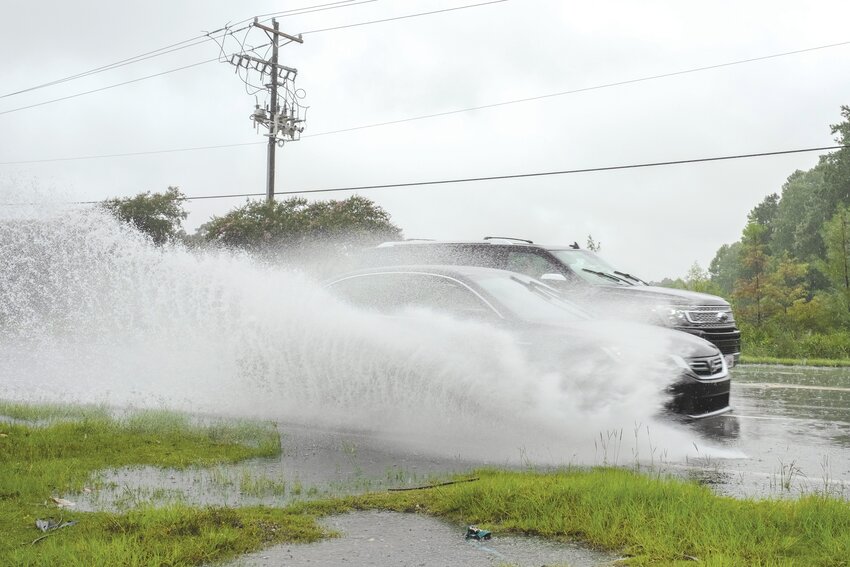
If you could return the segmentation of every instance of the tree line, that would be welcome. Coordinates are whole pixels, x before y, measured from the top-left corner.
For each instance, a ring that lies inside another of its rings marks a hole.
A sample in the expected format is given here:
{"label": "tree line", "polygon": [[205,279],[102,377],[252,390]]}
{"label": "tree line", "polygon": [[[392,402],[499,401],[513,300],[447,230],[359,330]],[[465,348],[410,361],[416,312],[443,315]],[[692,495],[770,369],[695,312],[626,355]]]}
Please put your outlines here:
{"label": "tree line", "polygon": [[159,193],[144,192],[133,197],[109,199],[100,203],[102,207],[120,220],[133,226],[159,245],[179,242],[192,247],[213,246],[241,250],[263,257],[273,257],[277,260],[297,260],[301,266],[322,272],[324,267],[338,269],[350,251],[387,241],[402,239],[401,229],[392,223],[390,216],[384,209],[365,197],[355,195],[346,199],[309,202],[305,199],[296,197],[273,201],[250,201],[221,216],[214,216],[191,235],[184,232],[183,223],[188,215],[184,207],[187,197],[176,187],[169,187],[165,192]]}
{"label": "tree line", "polygon": [[[738,241],[720,246],[706,271],[695,264],[683,280],[664,280],[663,284],[721,295],[730,299],[743,333],[745,354],[795,358],[850,358],[850,209],[850,148],[845,147],[822,156],[816,166],[806,171],[797,170],[789,176],[779,192],[768,195],[748,213],[747,222]],[[842,122],[829,126],[838,144],[850,144],[850,106],[841,106]]]}

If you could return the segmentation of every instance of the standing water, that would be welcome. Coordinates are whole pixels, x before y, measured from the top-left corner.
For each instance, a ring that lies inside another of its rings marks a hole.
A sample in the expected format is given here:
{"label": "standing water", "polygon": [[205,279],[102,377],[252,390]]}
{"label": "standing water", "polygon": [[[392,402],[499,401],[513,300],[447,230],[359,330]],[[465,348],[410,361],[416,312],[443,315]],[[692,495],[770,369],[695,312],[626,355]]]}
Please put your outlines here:
{"label": "standing water", "polygon": [[238,416],[265,417],[288,422],[361,431],[421,450],[450,455],[465,454],[488,459],[581,464],[599,460],[599,452],[617,449],[621,462],[664,452],[671,459],[694,449],[689,434],[653,420],[661,404],[663,387],[673,377],[651,368],[665,355],[665,346],[612,327],[598,346],[627,348],[629,364],[607,375],[588,367],[580,355],[564,360],[562,373],[541,372],[505,330],[434,315],[407,323],[347,307],[298,269],[272,266],[241,253],[219,250],[191,250],[178,245],[157,247],[141,234],[99,209],[37,207],[3,208],[0,217],[0,399],[100,403],[121,407],[155,407]]}

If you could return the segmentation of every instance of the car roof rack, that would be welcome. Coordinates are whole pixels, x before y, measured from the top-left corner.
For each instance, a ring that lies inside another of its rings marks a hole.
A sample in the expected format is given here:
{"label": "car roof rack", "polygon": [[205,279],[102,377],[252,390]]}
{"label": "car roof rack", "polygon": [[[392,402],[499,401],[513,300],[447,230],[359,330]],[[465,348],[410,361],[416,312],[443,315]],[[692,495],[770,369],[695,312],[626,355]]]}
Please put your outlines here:
{"label": "car roof rack", "polygon": [[505,240],[522,242],[530,244],[534,244],[534,242],[530,240],[526,239],[516,238],[512,237],[492,236],[485,236],[482,240]]}

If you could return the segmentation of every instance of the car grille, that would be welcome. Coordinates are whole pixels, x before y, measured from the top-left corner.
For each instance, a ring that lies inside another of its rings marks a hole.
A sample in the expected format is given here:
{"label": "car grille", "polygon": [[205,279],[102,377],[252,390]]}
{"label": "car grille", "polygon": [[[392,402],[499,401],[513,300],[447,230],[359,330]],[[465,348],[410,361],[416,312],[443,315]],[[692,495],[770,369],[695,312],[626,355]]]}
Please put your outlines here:
{"label": "car grille", "polygon": [[726,306],[698,306],[687,309],[685,312],[687,318],[690,323],[704,327],[723,327],[734,326],[735,322],[734,316],[730,308]]}
{"label": "car grille", "polygon": [[709,378],[721,372],[723,368],[723,362],[722,355],[714,355],[716,356],[701,358],[693,358],[688,361],[691,369],[696,375],[700,377]]}

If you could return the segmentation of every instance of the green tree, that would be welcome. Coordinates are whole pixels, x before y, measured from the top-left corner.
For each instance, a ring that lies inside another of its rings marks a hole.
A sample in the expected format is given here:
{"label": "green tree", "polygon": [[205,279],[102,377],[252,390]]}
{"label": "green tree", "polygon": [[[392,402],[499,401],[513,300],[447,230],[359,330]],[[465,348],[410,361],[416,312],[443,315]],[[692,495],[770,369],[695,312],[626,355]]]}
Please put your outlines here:
{"label": "green tree", "polygon": [[[827,197],[831,205],[827,219],[832,215],[839,205],[850,205],[850,147],[846,147],[823,156],[821,162],[825,167],[824,175]],[[841,115],[845,121],[830,126],[831,132],[835,137],[835,141],[839,144],[850,144],[850,106],[842,105],[841,110]]]}
{"label": "green tree", "polygon": [[735,283],[740,276],[741,269],[740,256],[742,246],[740,242],[736,242],[730,245],[724,243],[718,250],[711,262],[708,269],[712,282],[723,292],[718,295],[729,296],[734,292]]}
{"label": "green tree", "polygon": [[592,235],[589,234],[587,237],[586,246],[587,249],[593,252],[599,252],[601,249],[601,243],[593,239]]}
{"label": "green tree", "polygon": [[787,251],[793,256],[801,260],[810,262],[822,256],[824,249],[819,229],[829,216],[826,212],[829,208],[824,179],[824,166],[820,165],[808,171],[795,171],[787,180],[783,187],[776,217],[773,223],[773,232],[771,242],[771,251],[777,255]]}
{"label": "green tree", "polygon": [[773,193],[764,198],[762,202],[750,211],[747,219],[751,222],[755,222],[765,227],[765,238],[768,243],[771,241],[774,230],[774,225],[778,216],[780,196],[776,193]]}
{"label": "green tree", "polygon": [[371,245],[386,240],[398,239],[401,235],[400,229],[391,222],[389,214],[369,199],[357,195],[341,201],[330,200],[310,203],[304,198],[292,198],[281,201],[253,201],[235,209],[221,217],[215,217],[200,227],[199,232],[206,241],[215,242],[226,246],[261,252],[282,252],[298,250],[321,243],[340,251],[345,251],[353,247]]}
{"label": "green tree", "polygon": [[765,300],[770,291],[770,283],[767,276],[769,271],[770,257],[767,252],[765,227],[755,222],[751,222],[744,228],[741,244],[740,260],[741,264],[741,275],[736,282],[733,295],[738,301],[739,313],[756,326],[761,326],[767,314]]}
{"label": "green tree", "polygon": [[686,289],[697,292],[715,295],[722,295],[723,292],[718,285],[711,280],[711,276],[709,272],[701,267],[698,262],[694,262],[685,277],[684,281]]}
{"label": "green tree", "polygon": [[850,206],[841,205],[831,219],[824,224],[822,233],[826,248],[826,258],[822,264],[824,273],[829,277],[835,287],[843,298],[848,310],[850,310]]}
{"label": "green tree", "polygon": [[806,276],[808,269],[808,265],[795,260],[785,251],[780,257],[775,259],[773,268],[768,275],[768,285],[765,293],[767,301],[777,310],[781,310],[783,315],[787,315],[790,308],[795,305],[804,301],[808,294],[806,283]]}
{"label": "green tree", "polygon": [[101,206],[120,220],[129,224],[150,237],[154,243],[160,245],[180,238],[184,235],[181,222],[189,216],[183,207],[185,196],[177,187],[169,187],[164,193],[157,193],[145,192],[130,198],[114,198],[102,202]]}

